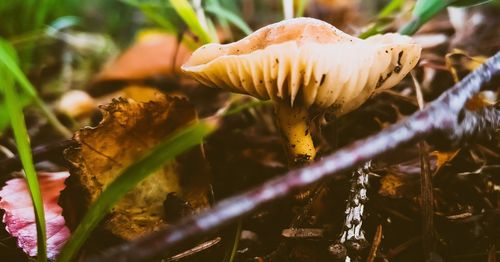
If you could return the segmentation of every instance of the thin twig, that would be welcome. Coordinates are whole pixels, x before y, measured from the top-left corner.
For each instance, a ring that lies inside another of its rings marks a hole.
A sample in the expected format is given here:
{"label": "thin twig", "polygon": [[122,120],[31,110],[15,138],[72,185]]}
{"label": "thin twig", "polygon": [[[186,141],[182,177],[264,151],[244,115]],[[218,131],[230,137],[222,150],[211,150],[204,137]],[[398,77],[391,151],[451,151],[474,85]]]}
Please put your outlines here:
{"label": "thin twig", "polygon": [[237,226],[235,230],[235,234],[234,238],[232,242],[231,248],[227,254],[226,255],[223,261],[226,262],[233,262],[236,257],[236,255],[241,237],[242,227],[243,222],[240,220],[239,222],[238,220]]}
{"label": "thin twig", "polygon": [[57,131],[66,138],[70,138],[71,137],[73,133],[66,127],[61,123],[48,106],[38,97],[33,97],[34,103],[40,108],[47,119],[49,124],[51,124],[54,128]]}
{"label": "thin twig", "polygon": [[419,236],[413,237],[410,239],[393,248],[390,248],[387,253],[386,256],[386,258],[390,261],[401,253],[408,249],[410,247],[419,243],[422,239],[420,235]]}
{"label": "thin twig", "polygon": [[[420,183],[420,191],[422,226],[422,242],[424,258],[427,260],[434,249],[434,209],[433,205],[434,201],[433,193],[432,176],[430,168],[429,156],[427,144],[423,141],[419,141],[420,159],[421,176]],[[424,109],[425,104],[421,87],[412,71],[411,74],[420,111]]]}
{"label": "thin twig", "polygon": [[486,107],[476,111],[472,111],[466,110],[461,114],[459,116],[460,125],[458,125],[453,133],[444,133],[440,131],[434,133],[429,137],[428,141],[440,149],[447,150],[458,147],[463,144],[482,140],[487,141],[491,140],[496,132],[500,129],[500,109],[492,107]]}
{"label": "thin twig", "polygon": [[434,205],[433,207],[434,199],[433,195],[432,174],[430,168],[428,151],[426,143],[423,141],[419,142],[420,154],[421,179],[420,183],[421,205],[422,229],[422,237],[424,259],[425,257],[426,261],[434,250]]}
{"label": "thin twig", "polygon": [[378,225],[374,236],[373,238],[372,245],[370,250],[366,261],[369,262],[374,262],[375,259],[377,254],[378,249],[380,245],[382,238],[382,225]]}
{"label": "thin twig", "polygon": [[488,257],[487,261],[490,262],[496,262],[496,248],[494,243],[490,248],[488,253]]}
{"label": "thin twig", "polygon": [[140,261],[162,256],[165,252],[173,247],[185,242],[196,238],[236,221],[240,218],[253,212],[271,202],[283,198],[288,195],[323,179],[337,175],[344,171],[409,142],[414,142],[427,136],[437,130],[451,135],[460,124],[458,120],[467,100],[480,90],[481,86],[500,73],[500,51],[479,68],[427,106],[424,110],[417,112],[403,121],[383,130],[379,133],[368,138],[354,143],[308,166],[291,171],[287,174],[274,179],[249,191],[222,201],[217,204],[211,209],[194,216],[186,218],[179,223],[168,228],[154,233],[138,240],[123,244],[108,250],[100,256],[90,257],[90,261]]}
{"label": "thin twig", "polygon": [[213,239],[202,243],[192,248],[182,252],[178,254],[167,259],[166,261],[169,262],[181,261],[189,257],[197,254],[215,246],[221,241],[221,237],[217,237]]}

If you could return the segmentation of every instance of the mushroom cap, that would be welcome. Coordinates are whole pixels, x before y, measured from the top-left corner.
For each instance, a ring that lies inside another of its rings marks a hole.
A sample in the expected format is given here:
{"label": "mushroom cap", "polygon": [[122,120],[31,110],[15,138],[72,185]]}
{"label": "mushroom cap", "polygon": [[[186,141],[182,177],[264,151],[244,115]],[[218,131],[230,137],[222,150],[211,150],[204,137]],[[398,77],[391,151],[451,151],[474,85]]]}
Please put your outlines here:
{"label": "mushroom cap", "polygon": [[409,37],[392,33],[374,36],[364,40],[349,35],[323,21],[311,18],[295,18],[269,25],[236,42],[228,44],[207,44],[196,50],[188,61],[181,67],[183,71],[207,86],[222,88],[239,93],[247,94],[263,100],[269,99],[288,101],[292,105],[314,106],[321,109],[332,108],[338,116],[359,107],[374,91],[389,88],[397,84],[417,63],[422,48]]}

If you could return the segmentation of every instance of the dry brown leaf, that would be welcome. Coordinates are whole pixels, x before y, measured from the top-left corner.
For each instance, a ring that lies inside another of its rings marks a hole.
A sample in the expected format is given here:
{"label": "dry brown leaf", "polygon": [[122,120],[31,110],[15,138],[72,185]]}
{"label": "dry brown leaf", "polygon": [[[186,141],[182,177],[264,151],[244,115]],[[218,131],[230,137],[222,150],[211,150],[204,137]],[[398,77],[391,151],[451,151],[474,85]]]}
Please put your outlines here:
{"label": "dry brown leaf", "polygon": [[466,51],[459,49],[454,49],[446,55],[445,60],[446,66],[450,72],[455,82],[459,82],[460,78],[458,74],[458,69],[462,68],[468,71],[473,71],[488,59],[484,56],[473,56],[469,55]]}
{"label": "dry brown leaf", "polygon": [[455,149],[457,150],[449,151],[434,151],[430,153],[430,157],[436,159],[436,169],[435,173],[437,173],[444,165],[448,163],[455,158],[455,157],[460,151],[460,149]]}
{"label": "dry brown leaf", "polygon": [[[463,50],[459,49],[453,49],[450,53],[446,54],[445,60],[447,69],[449,70],[455,82],[458,82],[460,79],[459,72],[463,72],[468,73],[473,71],[479,67],[483,63],[487,60],[487,57],[481,55],[473,56]],[[484,90],[470,98],[465,107],[469,110],[479,110],[486,106],[492,106],[498,103],[498,91]]]}
{"label": "dry brown leaf", "polygon": [[383,196],[392,197],[401,197],[401,188],[403,184],[402,178],[396,175],[390,174],[381,178],[381,185],[378,193]]}
{"label": "dry brown leaf", "polygon": [[158,77],[169,79],[174,78],[176,73],[180,67],[187,59],[191,55],[191,51],[185,46],[178,43],[176,36],[170,34],[158,32],[151,32],[146,34],[142,37],[119,57],[105,67],[103,71],[99,74],[96,80],[97,82],[104,81],[114,81],[119,80],[123,81],[140,80]]}
{"label": "dry brown leaf", "polygon": [[469,99],[466,104],[466,107],[468,110],[477,111],[485,107],[489,106],[493,106],[498,103],[498,91],[496,92],[490,90],[487,90],[480,92]]}
{"label": "dry brown leaf", "polygon": [[[104,118],[97,127],[80,129],[73,138],[82,146],[66,150],[66,157],[73,165],[67,188],[63,193],[63,203],[71,203],[65,206],[72,207],[76,213],[70,214],[65,208],[65,215],[72,226],[78,220],[92,201],[95,201],[104,188],[125,168],[137,160],[145,153],[178,128],[196,119],[196,113],[192,106],[186,101],[178,98],[165,97],[146,103],[139,103],[131,99],[115,99],[112,103],[102,107]],[[209,206],[209,197],[210,187],[206,163],[199,147],[173,160],[140,183],[135,189],[125,195],[115,206],[103,224],[104,229],[121,238],[127,240],[133,239],[159,228],[168,225],[166,217],[173,217],[173,213],[166,215],[163,204],[168,194],[173,193],[181,199],[187,202],[195,211]]]}
{"label": "dry brown leaf", "polygon": [[[417,158],[395,165],[393,165],[387,168],[387,175],[383,176],[380,181],[380,187],[378,193],[383,196],[393,198],[413,198],[419,194],[419,182],[421,170],[420,163]],[[431,161],[431,172],[435,171],[435,165],[433,161]]]}

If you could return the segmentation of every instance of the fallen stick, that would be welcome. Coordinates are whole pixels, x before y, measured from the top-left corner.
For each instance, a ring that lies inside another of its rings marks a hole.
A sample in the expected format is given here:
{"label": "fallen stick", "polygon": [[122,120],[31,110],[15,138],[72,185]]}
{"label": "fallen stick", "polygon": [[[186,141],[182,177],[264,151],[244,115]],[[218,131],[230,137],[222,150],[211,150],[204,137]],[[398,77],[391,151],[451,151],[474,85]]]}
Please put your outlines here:
{"label": "fallen stick", "polygon": [[[142,261],[164,256],[169,249],[213,231],[231,223],[271,202],[282,198],[290,194],[328,177],[336,176],[341,172],[354,167],[402,145],[422,139],[436,131],[452,139],[463,140],[467,132],[454,133],[458,130],[465,130],[461,126],[463,119],[466,101],[481,89],[482,85],[491,81],[494,76],[498,76],[500,72],[500,51],[480,67],[428,105],[424,110],[415,113],[403,121],[383,130],[377,134],[356,142],[310,165],[289,172],[285,175],[269,181],[255,188],[241,194],[222,201],[209,210],[187,218],[167,229],[153,233],[143,238],[111,248],[98,256],[90,257],[88,261]],[[493,125],[498,126],[498,119],[490,119]]]}

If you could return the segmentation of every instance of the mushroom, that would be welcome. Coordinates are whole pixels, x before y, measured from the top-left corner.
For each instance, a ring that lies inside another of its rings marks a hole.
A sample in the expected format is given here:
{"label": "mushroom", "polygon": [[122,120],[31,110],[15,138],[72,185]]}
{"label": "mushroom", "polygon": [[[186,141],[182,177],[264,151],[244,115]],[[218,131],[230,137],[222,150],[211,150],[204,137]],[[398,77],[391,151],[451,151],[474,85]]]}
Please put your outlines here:
{"label": "mushroom", "polygon": [[391,33],[373,36],[365,40],[350,36],[327,23],[313,18],[295,18],[269,25],[236,42],[228,44],[207,44],[196,50],[188,61],[180,68],[186,73],[205,85],[229,90],[233,92],[246,94],[264,100],[271,99],[275,104],[278,122],[284,136],[288,142],[288,149],[291,162],[296,164],[312,161],[317,154],[309,130],[310,117],[311,112],[323,112],[328,110],[339,116],[356,109],[376,91],[389,88],[397,84],[417,63],[422,48],[409,37]]}

